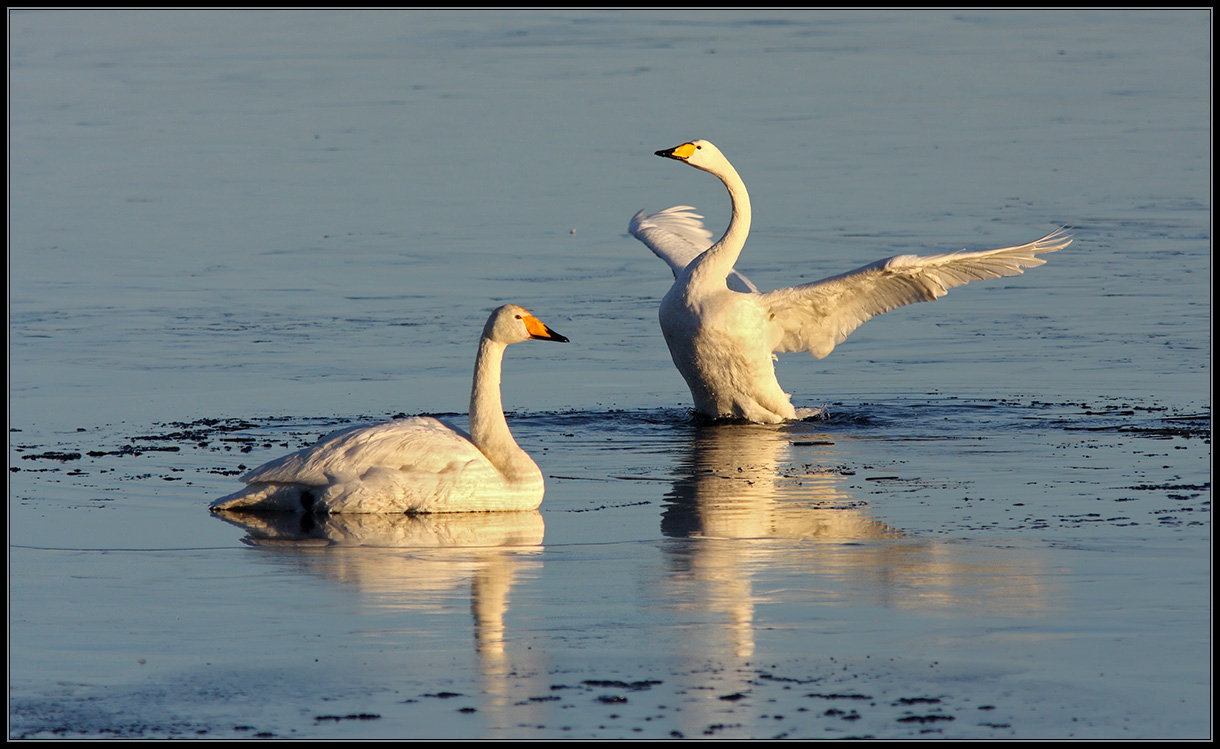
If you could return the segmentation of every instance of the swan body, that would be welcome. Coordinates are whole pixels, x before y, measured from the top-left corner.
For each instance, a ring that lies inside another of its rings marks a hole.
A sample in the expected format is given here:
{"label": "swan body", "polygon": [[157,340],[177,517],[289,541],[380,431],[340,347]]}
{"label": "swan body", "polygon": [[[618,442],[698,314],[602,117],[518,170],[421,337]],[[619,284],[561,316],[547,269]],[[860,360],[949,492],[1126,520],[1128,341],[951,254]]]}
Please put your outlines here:
{"label": "swan body", "polygon": [[552,331],[522,307],[507,304],[495,310],[486,323],[478,346],[471,397],[469,434],[431,417],[417,416],[375,425],[354,427],[325,435],[314,445],[261,466],[242,476],[245,489],[212,502],[213,511],[248,512],[309,512],[319,514],[368,513],[422,513],[536,510],[544,495],[544,480],[540,469],[512,437],[501,405],[500,382],[502,357],[508,344],[534,339],[565,342],[569,339]]}
{"label": "swan body", "polygon": [[710,141],[695,140],[655,154],[680,161],[720,178],[730,194],[733,215],[723,237],[708,246],[711,236],[689,206],[677,206],[649,216],[639,211],[630,222],[629,231],[669,264],[676,279],[659,306],[660,325],[675,365],[688,384],[698,413],[711,418],[776,423],[797,418],[797,412],[774,376],[775,354],[805,350],[818,359],[825,357],[857,327],[874,316],[911,303],[936,300],[951,288],[976,280],[1021,274],[1024,268],[1044,264],[1039,254],[1057,251],[1072,241],[1062,228],[1030,244],[984,251],[964,251],[927,256],[897,255],[824,280],[762,293],[733,268],[749,234],[751,215],[749,195],[735,168]]}

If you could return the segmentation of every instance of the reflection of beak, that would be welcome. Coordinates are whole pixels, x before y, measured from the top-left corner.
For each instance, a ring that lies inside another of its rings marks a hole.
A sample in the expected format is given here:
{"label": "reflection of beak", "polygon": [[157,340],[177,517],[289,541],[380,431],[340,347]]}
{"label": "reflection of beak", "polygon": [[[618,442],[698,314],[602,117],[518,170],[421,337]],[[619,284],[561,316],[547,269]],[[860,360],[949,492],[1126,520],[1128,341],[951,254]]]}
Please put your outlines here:
{"label": "reflection of beak", "polygon": [[526,316],[524,320],[527,330],[533,339],[557,341],[558,342],[569,342],[569,339],[564,336],[553,331],[535,317],[531,316]]}
{"label": "reflection of beak", "polygon": [[690,143],[684,143],[684,144],[668,149],[656,151],[655,155],[682,161],[686,161],[690,156],[696,150],[694,145]]}

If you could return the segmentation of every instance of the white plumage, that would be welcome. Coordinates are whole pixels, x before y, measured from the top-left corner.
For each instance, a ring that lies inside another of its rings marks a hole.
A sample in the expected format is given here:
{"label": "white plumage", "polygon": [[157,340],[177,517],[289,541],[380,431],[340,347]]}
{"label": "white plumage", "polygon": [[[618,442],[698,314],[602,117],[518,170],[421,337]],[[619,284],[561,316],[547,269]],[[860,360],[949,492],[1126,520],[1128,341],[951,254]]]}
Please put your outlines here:
{"label": "white plumage", "polygon": [[518,305],[504,305],[490,314],[479,343],[470,402],[470,430],[469,434],[431,417],[418,416],[376,425],[349,428],[322,437],[315,445],[261,466],[241,477],[247,488],[212,503],[212,510],[246,512],[311,512],[321,514],[364,513],[415,513],[534,510],[541,504],[544,491],[543,475],[535,463],[516,443],[509,430],[501,405],[500,380],[502,358],[506,345],[532,339],[567,342]]}
{"label": "white plumage", "polygon": [[[632,219],[628,230],[643,242],[659,257],[669,265],[675,277],[693,260],[710,246],[713,235],[702,223],[702,215],[693,213],[694,208],[690,206],[675,206],[647,216],[641,209]],[[743,292],[758,292],[757,287],[738,271],[732,269],[727,278],[727,285],[731,290]]]}
{"label": "white plumage", "polygon": [[843,274],[812,283],[761,293],[733,268],[749,234],[751,211],[748,193],[736,170],[712,143],[699,139],[656,154],[684,162],[719,178],[729,191],[733,213],[724,237],[709,246],[711,236],[690,206],[677,206],[653,215],[635,214],[628,229],[674,269],[675,281],[661,303],[659,313],[661,328],[675,364],[691,389],[696,411],[708,417],[774,423],[796,418],[796,411],[774,376],[774,354],[805,350],[818,359],[826,356],[861,324],[872,317],[904,305],[937,299],[952,288],[972,281],[1021,274],[1023,268],[1044,264],[1039,254],[1060,250],[1072,241],[1062,228],[1036,241],[1016,247],[925,256],[898,255]]}

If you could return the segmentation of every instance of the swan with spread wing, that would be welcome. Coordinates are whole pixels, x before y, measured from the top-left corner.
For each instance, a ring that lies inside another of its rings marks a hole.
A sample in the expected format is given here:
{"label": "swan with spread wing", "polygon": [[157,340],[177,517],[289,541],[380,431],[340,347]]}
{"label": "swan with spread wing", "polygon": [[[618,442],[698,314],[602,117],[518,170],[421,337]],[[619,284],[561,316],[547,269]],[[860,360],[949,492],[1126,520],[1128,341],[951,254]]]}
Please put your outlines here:
{"label": "swan with spread wing", "polygon": [[906,304],[936,300],[950,289],[973,281],[1021,274],[1024,268],[1044,264],[1040,254],[1058,251],[1072,241],[1063,228],[1029,244],[992,250],[956,252],[926,256],[898,255],[813,283],[761,292],[734,268],[750,230],[751,212],[748,192],[736,169],[711,142],[695,140],[655,154],[688,164],[719,178],[731,194],[732,216],[725,234],[715,243],[690,206],[677,206],[648,216],[639,211],[630,222],[629,231],[669,264],[676,279],[659,306],[660,324],[673,361],[690,388],[697,412],[709,418],[775,423],[797,418],[797,412],[774,376],[774,354],[804,350],[820,360],[866,320]]}

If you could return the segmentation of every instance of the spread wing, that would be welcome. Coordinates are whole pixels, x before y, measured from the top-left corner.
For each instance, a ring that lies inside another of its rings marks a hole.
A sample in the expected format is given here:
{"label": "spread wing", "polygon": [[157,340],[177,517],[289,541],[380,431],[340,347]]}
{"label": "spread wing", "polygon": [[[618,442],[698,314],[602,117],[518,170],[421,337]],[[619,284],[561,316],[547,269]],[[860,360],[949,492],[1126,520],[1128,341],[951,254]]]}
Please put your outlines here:
{"label": "spread wing", "polygon": [[1059,250],[1071,243],[1071,236],[1063,228],[1026,245],[983,251],[965,251],[927,256],[901,255],[878,261],[850,272],[805,285],[781,289],[760,295],[760,301],[774,321],[772,347],[775,352],[809,351],[816,359],[826,356],[854,330],[872,317],[912,303],[936,300],[950,289],[973,281],[1022,274],[1022,269],[1046,263],[1037,255]]}
{"label": "spread wing", "polygon": [[[712,233],[703,226],[701,215],[694,213],[694,208],[689,206],[675,206],[648,216],[642,210],[633,216],[629,225],[629,232],[646,245],[655,254],[668,264],[676,277],[687,265],[712,245]],[[727,280],[729,288],[741,292],[757,292],[757,288],[743,275],[733,270]]]}

